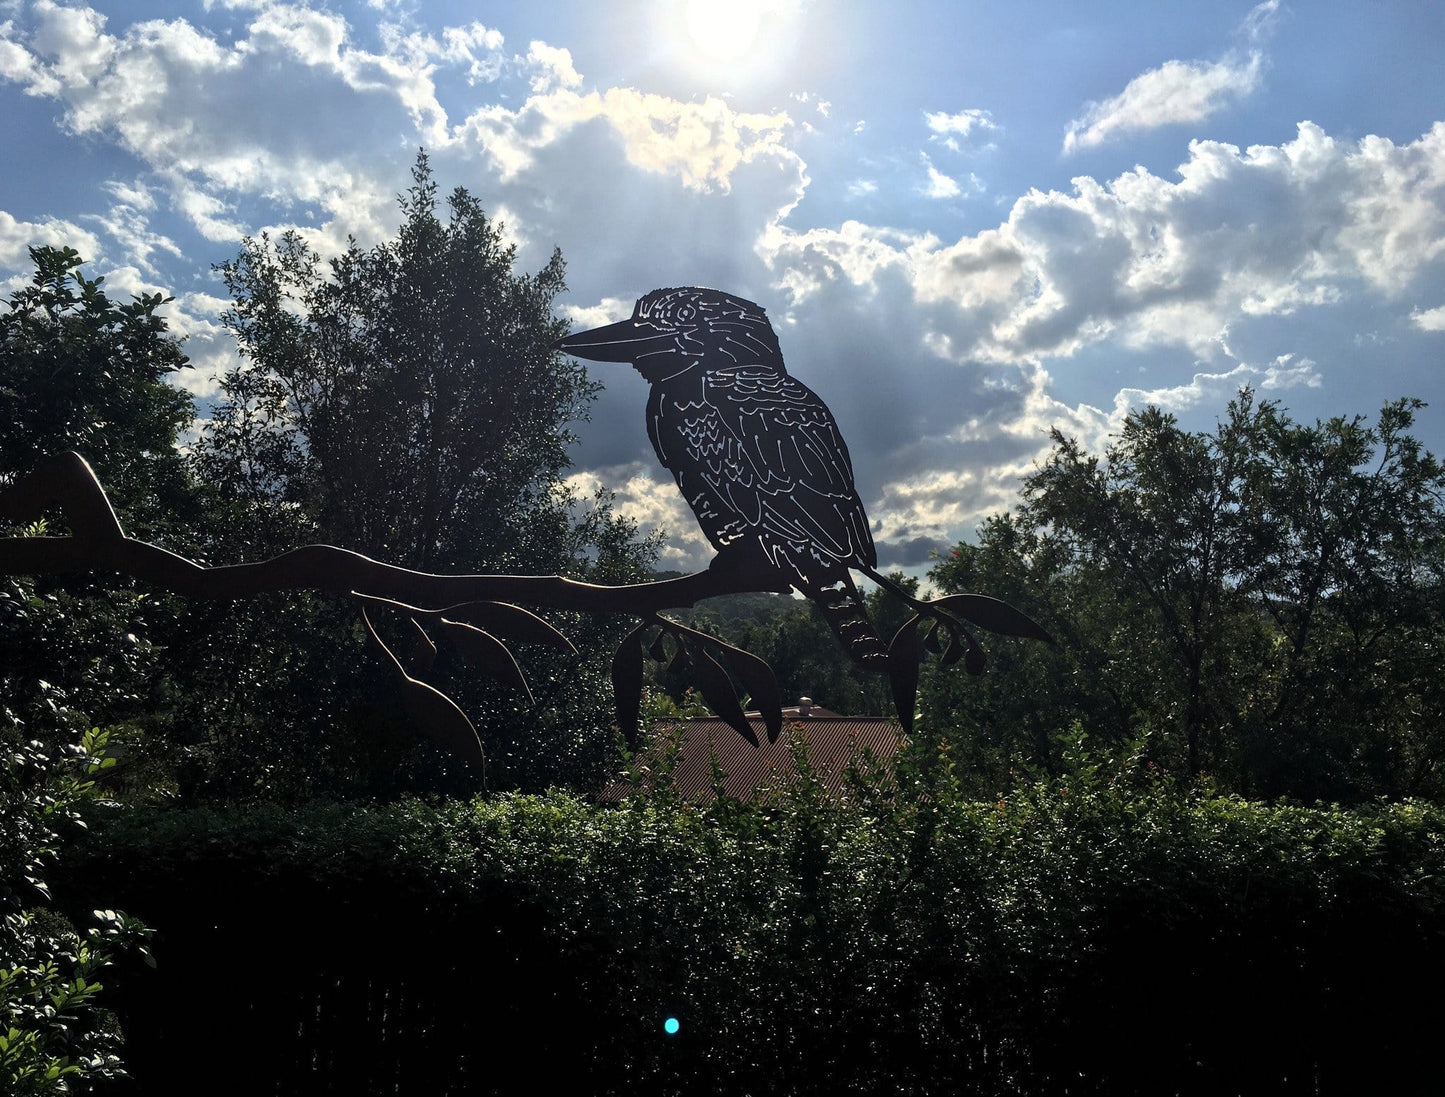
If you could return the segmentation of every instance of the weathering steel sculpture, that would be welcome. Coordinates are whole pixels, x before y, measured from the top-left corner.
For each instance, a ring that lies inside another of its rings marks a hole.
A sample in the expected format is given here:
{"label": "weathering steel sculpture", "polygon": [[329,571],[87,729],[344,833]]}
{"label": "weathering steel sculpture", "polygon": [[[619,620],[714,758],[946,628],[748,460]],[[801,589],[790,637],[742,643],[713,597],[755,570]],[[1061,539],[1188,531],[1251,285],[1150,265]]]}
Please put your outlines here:
{"label": "weathering steel sculpture", "polygon": [[[74,452],[52,457],[0,491],[0,520],[31,523],[58,504],[72,535],[0,538],[0,575],[93,571],[121,573],[192,598],[237,598],[280,589],[310,589],[354,599],[367,633],[383,655],[418,728],[485,771],[476,729],[454,702],[424,681],[440,634],[480,671],[529,694],[525,677],[504,641],[537,642],[573,650],[569,640],[543,619],[518,605],[641,617],[613,655],[612,674],[619,728],[631,738],[638,722],[645,656],[692,668],[698,688],[712,709],[752,743],[758,743],[733,683],[760,709],[771,741],[782,731],[781,694],[765,661],[660,615],[721,594],[797,589],[817,605],[840,642],[859,665],[889,674],[901,724],[910,729],[922,649],[935,650],[945,666],[962,658],[970,674],[982,671],[985,656],[964,621],[992,632],[1048,640],[1047,632],[1010,605],[981,594],[959,594],[928,601],[915,600],[882,575],[846,446],[824,401],[786,371],[775,334],[761,306],[720,291],[690,287],[656,290],[639,299],[631,319],[558,340],[555,349],[593,360],[631,362],[652,385],[646,414],[649,437],[662,464],[671,471],[717,555],[706,570],[674,579],[609,588],[554,576],[438,575],[397,568],[336,546],[308,545],[256,563],[207,568],[154,545],[128,538],[87,462]],[[914,615],[885,646],[868,618],[850,570],[857,570],[912,605]],[[385,609],[410,619],[414,642],[403,660],[379,637],[368,614]],[[917,632],[924,619],[933,622],[921,642]]]}

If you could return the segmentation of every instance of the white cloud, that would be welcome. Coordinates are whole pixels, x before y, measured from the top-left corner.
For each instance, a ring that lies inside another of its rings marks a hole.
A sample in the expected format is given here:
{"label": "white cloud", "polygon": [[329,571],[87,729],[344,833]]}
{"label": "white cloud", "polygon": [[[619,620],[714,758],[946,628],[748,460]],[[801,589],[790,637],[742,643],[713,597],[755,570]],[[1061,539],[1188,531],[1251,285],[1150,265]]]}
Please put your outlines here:
{"label": "white cloud", "polygon": [[1445,122],[1406,146],[1373,136],[1352,144],[1334,140],[1313,124],[1304,122],[1293,142],[1244,150],[1216,142],[1194,142],[1175,182],[1136,168],[1107,184],[1081,176],[1070,193],[1034,191],[1016,201],[1004,224],[945,246],[934,238],[846,222],[839,228],[796,232],[776,225],[762,238],[761,252],[796,302],[834,280],[873,288],[892,277],[922,306],[940,306],[926,316],[939,337],[934,344],[956,360],[1022,361],[1041,356],[1065,356],[1108,337],[1131,347],[1179,345],[1207,358],[1230,323],[1242,317],[1282,315],[1338,300],[1362,286],[1389,301],[1445,257]]}
{"label": "white cloud", "polygon": [[55,218],[46,218],[35,222],[19,220],[0,208],[0,277],[7,271],[16,273],[4,283],[11,288],[28,279],[34,268],[29,258],[28,248],[32,246],[74,247],[86,261],[96,258],[101,252],[101,245],[95,234],[72,222]]}
{"label": "white cloud", "polygon": [[1065,154],[1100,144],[1120,134],[1172,124],[1198,122],[1253,92],[1259,83],[1263,65],[1262,54],[1255,50],[1246,57],[1230,57],[1214,62],[1172,60],[1131,80],[1120,95],[1088,105],[1083,114],[1068,125],[1063,146]]}
{"label": "white cloud", "polygon": [[1445,331],[1445,306],[1440,306],[1426,310],[1417,310],[1411,313],[1411,319],[1415,326],[1421,330],[1434,332]]}
{"label": "white cloud", "polygon": [[1233,50],[1215,62],[1171,60],[1132,79],[1118,96],[1088,104],[1083,114],[1068,125],[1063,146],[1064,154],[1101,144],[1117,135],[1173,124],[1199,122],[1254,92],[1261,81],[1265,60],[1259,46],[1269,36],[1279,16],[1281,0],[1265,0],[1249,11],[1235,32],[1253,47],[1243,54]]}
{"label": "white cloud", "polygon": [[668,97],[621,87],[583,94],[567,87],[532,96],[516,111],[496,104],[476,111],[456,130],[456,139],[482,149],[506,180],[533,166],[536,151],[554,144],[567,132],[594,120],[606,122],[621,140],[629,162],[645,170],[678,178],[689,190],[728,190],[737,167],[762,156],[800,164],[800,159],[783,143],[792,126],[787,113],[766,114],[738,112],[722,100],[711,96],[698,103],[684,103]]}
{"label": "white cloud", "polygon": [[947,199],[957,197],[961,192],[961,188],[958,182],[954,179],[937,170],[928,157],[924,155],[923,159],[928,175],[928,183],[923,192],[927,197],[937,199]]}
{"label": "white cloud", "polygon": [[990,111],[972,108],[951,115],[945,112],[925,112],[925,119],[929,129],[937,136],[956,135],[966,138],[976,131],[987,131],[996,129]]}
{"label": "white cloud", "polygon": [[615,511],[623,517],[636,521],[641,532],[661,531],[666,537],[660,548],[658,566],[665,570],[694,571],[705,568],[715,553],[672,478],[660,469],[639,463],[590,470],[569,476],[567,482],[581,498],[591,498],[600,488],[612,492]]}

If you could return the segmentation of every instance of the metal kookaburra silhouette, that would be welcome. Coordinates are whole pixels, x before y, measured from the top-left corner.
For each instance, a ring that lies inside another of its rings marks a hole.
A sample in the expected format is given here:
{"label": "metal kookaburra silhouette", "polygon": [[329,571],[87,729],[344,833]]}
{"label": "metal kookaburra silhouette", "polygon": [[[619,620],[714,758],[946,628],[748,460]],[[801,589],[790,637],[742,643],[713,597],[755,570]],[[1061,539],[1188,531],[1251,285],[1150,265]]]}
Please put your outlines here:
{"label": "metal kookaburra silhouette", "polygon": [[647,432],[659,459],[673,476],[718,556],[713,566],[734,567],[760,575],[774,590],[795,587],[820,606],[830,626],[853,658],[866,666],[886,667],[887,649],[869,621],[849,569],[856,569],[891,587],[876,571],[877,555],[846,445],[825,402],[786,370],[776,336],[762,306],[718,290],[686,287],[654,290],[637,301],[632,318],[560,339],[555,348],[585,359],[630,363],[652,384],[647,409]]}

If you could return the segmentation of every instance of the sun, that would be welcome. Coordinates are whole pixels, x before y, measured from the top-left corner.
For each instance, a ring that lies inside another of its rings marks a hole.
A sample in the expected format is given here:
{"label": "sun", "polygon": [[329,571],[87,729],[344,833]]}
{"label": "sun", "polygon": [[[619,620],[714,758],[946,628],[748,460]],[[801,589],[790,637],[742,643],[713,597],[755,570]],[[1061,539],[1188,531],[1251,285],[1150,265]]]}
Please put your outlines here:
{"label": "sun", "polygon": [[760,26],[763,6],[761,0],[687,0],[686,17],[689,33],[696,46],[713,58],[725,61],[734,61],[748,54],[756,40]]}

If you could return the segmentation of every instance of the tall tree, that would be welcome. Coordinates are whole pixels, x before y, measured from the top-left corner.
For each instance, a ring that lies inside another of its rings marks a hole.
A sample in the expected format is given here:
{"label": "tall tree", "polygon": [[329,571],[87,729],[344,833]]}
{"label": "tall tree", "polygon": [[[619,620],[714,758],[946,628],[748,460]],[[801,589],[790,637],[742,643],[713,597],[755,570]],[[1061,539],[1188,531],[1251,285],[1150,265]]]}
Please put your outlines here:
{"label": "tall tree", "polygon": [[[0,305],[0,486],[35,467],[48,455],[71,449],[81,452],[110,486],[128,528],[138,536],[185,542],[184,521],[194,516],[196,499],[176,442],[194,414],[192,398],[169,380],[190,363],[160,312],[167,299],[157,292],[120,303],[105,293],[102,278],[85,275],[82,257],[71,248],[31,247],[35,275]],[[0,730],[29,739],[63,737],[71,730],[147,717],[158,673],[156,644],[177,610],[174,605],[113,583],[102,593],[83,577],[0,580]]]}
{"label": "tall tree", "polygon": [[[297,233],[245,241],[238,258],[220,267],[234,302],[227,316],[243,359],[223,380],[224,399],[195,448],[197,468],[233,509],[217,536],[214,555],[254,556],[318,539],[417,570],[558,573],[616,582],[636,578],[652,558],[652,546],[612,512],[607,498],[578,499],[565,482],[572,423],[585,418],[596,389],[580,365],[550,349],[567,330],[552,308],[565,286],[560,253],[533,275],[516,271],[516,249],[465,188],[452,191],[443,214],[430,166],[422,152],[400,203],[403,224],[395,238],[324,261]],[[353,608],[298,596],[223,611],[197,623],[190,644],[202,653],[192,725],[230,729],[229,742],[211,733],[193,749],[201,779],[230,791],[238,757],[268,770],[267,783],[304,795],[321,772],[375,791],[398,787],[389,772],[406,767],[401,733],[374,668],[352,645],[362,643]],[[613,740],[604,665],[529,658],[538,687],[535,703],[470,680],[444,650],[433,665],[433,680],[478,720],[496,783],[533,785],[588,778],[603,765]],[[572,621],[565,628],[606,652],[608,623]],[[241,649],[262,629],[293,633],[249,657]],[[239,688],[224,685],[238,658],[248,669]]]}
{"label": "tall tree", "polygon": [[1387,403],[1374,425],[1359,416],[1304,425],[1245,390],[1212,432],[1188,432],[1155,407],[1132,413],[1101,458],[1056,432],[1053,453],[1026,481],[1023,506],[983,527],[977,545],[961,545],[932,574],[944,590],[984,589],[1015,601],[1063,641],[1052,652],[1029,651],[1018,666],[964,700],[940,682],[932,698],[940,720],[966,709],[986,724],[1023,694],[1044,698],[1045,724],[1028,747],[1039,758],[1075,719],[1093,734],[1125,739],[1151,733],[1154,758],[1193,775],[1206,772],[1246,792],[1344,798],[1440,790],[1442,699],[1426,654],[1445,637],[1441,597],[1445,550],[1445,471],[1410,433],[1419,401]]}
{"label": "tall tree", "polygon": [[256,506],[289,508],[306,534],[413,568],[561,568],[586,549],[572,535],[562,474],[568,465],[569,423],[584,418],[595,389],[580,365],[550,349],[567,328],[553,313],[553,300],[566,287],[560,252],[534,275],[515,272],[516,251],[474,197],[460,187],[449,196],[449,220],[439,219],[436,184],[424,152],[413,169],[413,184],[400,199],[403,221],[399,235],[366,251],[356,244],[325,264],[297,233],[246,241],[238,258],[220,267],[235,302],[227,317],[244,359],[223,381],[224,396],[197,449],[206,477]]}
{"label": "tall tree", "polygon": [[31,280],[0,305],[0,485],[35,466],[46,455],[74,448],[92,464],[135,529],[144,533],[181,509],[188,494],[184,463],[176,447],[178,434],[190,424],[194,411],[191,396],[168,382],[174,373],[190,366],[178,339],[168,333],[160,308],[169,300],[158,293],[144,294],[128,302],[113,301],[102,287],[105,278],[84,275],[82,258],[73,248],[30,247],[36,270]]}

